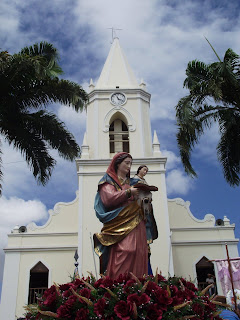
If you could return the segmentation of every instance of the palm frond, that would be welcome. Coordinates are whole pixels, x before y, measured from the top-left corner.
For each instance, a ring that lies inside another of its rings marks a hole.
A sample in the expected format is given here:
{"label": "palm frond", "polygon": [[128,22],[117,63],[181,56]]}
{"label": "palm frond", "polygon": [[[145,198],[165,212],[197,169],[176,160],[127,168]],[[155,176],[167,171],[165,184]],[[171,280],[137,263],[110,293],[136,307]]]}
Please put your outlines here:
{"label": "palm frond", "polygon": [[220,58],[214,48],[206,37],[205,38],[206,40],[214,52],[220,62],[222,62]]}
{"label": "palm frond", "polygon": [[25,115],[21,118],[24,122],[24,125],[29,132],[33,133],[39,137],[39,139],[44,140],[52,149],[56,149],[61,157],[68,160],[72,161],[79,155],[80,149],[72,134],[68,131],[63,122],[58,119],[57,116],[44,110],[41,110],[37,112]]}
{"label": "palm frond", "polygon": [[221,164],[222,164],[224,176],[227,182],[232,186],[240,186],[240,157],[239,159],[240,151],[240,115],[234,112],[234,117],[232,112],[228,111],[229,112],[220,112],[219,117],[220,117],[219,121],[220,127],[219,125],[221,137],[219,143],[217,147],[217,152],[218,158]]}
{"label": "palm frond", "polygon": [[29,131],[28,128],[24,127],[24,123],[21,121],[22,119],[18,117],[18,126],[12,127],[14,126],[8,127],[9,123],[4,126],[1,123],[0,129],[6,140],[11,145],[16,149],[20,151],[26,161],[38,183],[45,185],[49,179],[56,162],[50,155],[46,143],[34,132]]}

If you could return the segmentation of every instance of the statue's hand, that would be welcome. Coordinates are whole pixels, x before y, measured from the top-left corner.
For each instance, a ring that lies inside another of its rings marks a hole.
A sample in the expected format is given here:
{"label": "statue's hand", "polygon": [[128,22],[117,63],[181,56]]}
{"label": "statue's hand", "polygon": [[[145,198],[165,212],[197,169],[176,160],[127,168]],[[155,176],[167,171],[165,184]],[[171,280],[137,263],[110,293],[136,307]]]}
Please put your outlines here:
{"label": "statue's hand", "polygon": [[134,196],[135,199],[137,199],[139,195],[139,189],[134,187],[133,185],[130,189],[131,189],[131,195]]}

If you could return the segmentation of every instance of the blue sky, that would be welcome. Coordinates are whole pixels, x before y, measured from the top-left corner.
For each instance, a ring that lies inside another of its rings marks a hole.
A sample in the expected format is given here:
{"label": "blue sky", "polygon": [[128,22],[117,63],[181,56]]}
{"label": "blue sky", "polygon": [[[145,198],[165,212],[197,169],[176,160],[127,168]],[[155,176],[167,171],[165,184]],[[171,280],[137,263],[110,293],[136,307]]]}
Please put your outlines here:
{"label": "blue sky", "polygon": [[[35,0],[22,1],[18,0],[14,1],[2,0],[0,4],[0,48],[13,53],[20,51],[22,47],[41,41],[51,42],[58,49],[61,58],[60,63],[65,73],[64,77],[80,84],[87,90],[90,78],[96,83],[110,48],[111,42],[111,27],[123,29],[117,33],[120,39],[120,43],[134,72],[139,81],[143,78],[151,95],[151,111],[152,129],[157,131],[163,154],[168,156],[167,179],[168,198],[180,197],[191,202],[190,209],[194,216],[202,220],[207,213],[211,213],[217,218],[229,217],[231,223],[236,223],[236,237],[240,237],[240,223],[239,206],[240,192],[239,188],[231,188],[224,180],[220,166],[217,160],[215,148],[218,140],[218,128],[214,126],[204,134],[192,155],[193,164],[199,178],[193,180],[186,176],[180,161],[176,141],[175,105],[187,92],[183,87],[186,66],[190,60],[198,59],[208,63],[216,61],[216,57],[204,37],[208,38],[221,58],[229,47],[240,54],[239,32],[240,28],[239,9],[239,0],[226,1],[156,0],[122,0],[121,2],[113,0],[67,0],[56,0],[40,2]],[[77,187],[76,163],[69,163],[57,157],[57,165],[47,186],[43,187],[37,185],[20,154],[10,147],[1,138],[3,153],[3,196],[0,200],[0,280],[2,275],[4,257],[2,249],[6,245],[7,235],[15,225],[26,225],[32,221],[41,223],[47,219],[49,210],[59,201],[67,202],[74,200]],[[68,107],[55,105],[51,107],[74,134],[81,146],[85,127],[85,113],[77,114]]]}

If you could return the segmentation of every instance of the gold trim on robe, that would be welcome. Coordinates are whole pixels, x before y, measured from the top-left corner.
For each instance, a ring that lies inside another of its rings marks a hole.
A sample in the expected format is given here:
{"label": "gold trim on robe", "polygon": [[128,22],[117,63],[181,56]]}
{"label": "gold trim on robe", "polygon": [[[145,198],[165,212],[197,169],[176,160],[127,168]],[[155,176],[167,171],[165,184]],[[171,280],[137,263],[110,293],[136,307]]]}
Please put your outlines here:
{"label": "gold trim on robe", "polygon": [[143,219],[143,212],[141,207],[137,204],[137,200],[128,205],[119,213],[117,217],[110,221],[104,224],[103,229],[102,227],[101,233],[95,233],[95,235],[101,244],[105,246],[109,246],[114,244],[120,241],[134,229]]}

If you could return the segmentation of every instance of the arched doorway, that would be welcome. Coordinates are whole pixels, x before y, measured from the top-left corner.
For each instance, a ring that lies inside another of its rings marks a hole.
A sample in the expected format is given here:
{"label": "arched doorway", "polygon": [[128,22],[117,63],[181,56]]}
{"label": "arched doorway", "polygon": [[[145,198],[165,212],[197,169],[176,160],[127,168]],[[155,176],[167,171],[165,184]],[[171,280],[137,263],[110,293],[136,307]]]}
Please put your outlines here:
{"label": "arched doorway", "polygon": [[39,261],[30,271],[29,290],[28,300],[28,304],[36,303],[37,301],[37,295],[39,294],[41,295],[48,287],[48,277],[49,271],[47,267],[41,262]]}
{"label": "arched doorway", "polygon": [[[208,274],[210,274],[214,276],[215,279],[215,277],[214,264],[210,261],[204,256],[198,261],[198,262],[196,265],[196,270],[198,285],[199,290],[201,290],[208,286],[208,284],[206,281]],[[216,283],[215,284],[216,286]]]}

